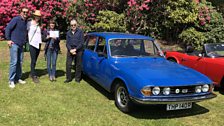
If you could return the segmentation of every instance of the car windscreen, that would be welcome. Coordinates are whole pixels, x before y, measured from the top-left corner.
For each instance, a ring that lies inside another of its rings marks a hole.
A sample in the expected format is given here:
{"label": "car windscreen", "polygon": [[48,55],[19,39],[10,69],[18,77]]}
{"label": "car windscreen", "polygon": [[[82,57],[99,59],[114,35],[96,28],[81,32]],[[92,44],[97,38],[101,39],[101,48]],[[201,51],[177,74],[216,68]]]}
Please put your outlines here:
{"label": "car windscreen", "polygon": [[109,41],[109,44],[111,56],[116,57],[139,57],[152,56],[154,57],[161,56],[160,52],[154,42],[146,39],[113,39]]}
{"label": "car windscreen", "polygon": [[208,56],[215,57],[224,57],[224,44],[218,43],[214,43],[210,44],[206,44],[205,49],[206,49],[206,53]]}

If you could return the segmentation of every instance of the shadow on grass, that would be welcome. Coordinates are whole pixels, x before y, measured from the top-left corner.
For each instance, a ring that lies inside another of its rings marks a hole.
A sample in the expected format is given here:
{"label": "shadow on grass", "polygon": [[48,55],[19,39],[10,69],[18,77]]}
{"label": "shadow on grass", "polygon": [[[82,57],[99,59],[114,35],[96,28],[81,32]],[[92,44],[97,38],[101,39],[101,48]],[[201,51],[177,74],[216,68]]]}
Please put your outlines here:
{"label": "shadow on grass", "polygon": [[214,92],[218,92],[223,95],[224,95],[224,88],[220,87],[214,87]]}
{"label": "shadow on grass", "polygon": [[56,77],[66,76],[65,75],[65,71],[61,70],[56,70]]}
{"label": "shadow on grass", "polygon": [[224,88],[220,88],[219,91],[220,94],[224,95]]}
{"label": "shadow on grass", "polygon": [[135,110],[131,113],[129,115],[139,119],[162,119],[177,118],[191,116],[202,114],[209,112],[209,110],[197,104],[193,104],[193,108],[184,110],[166,111],[166,105],[148,105],[146,106],[136,105]]}
{"label": "shadow on grass", "polygon": [[[36,69],[36,71],[35,71],[38,77],[40,77],[47,74],[47,69]],[[26,79],[30,77],[30,71],[28,72],[23,73],[22,78],[22,79]]]}
{"label": "shadow on grass", "polygon": [[[36,69],[36,73],[38,77],[40,77],[48,74],[47,69]],[[61,70],[56,70],[56,77],[60,77],[65,75],[65,71]],[[26,79],[30,77],[30,71],[28,72],[23,73],[22,78],[22,79]]]}
{"label": "shadow on grass", "polygon": [[110,100],[114,100],[113,95],[114,94],[112,94],[107,91],[102,87],[94,81],[88,77],[87,76],[83,76],[82,80],[83,79],[85,81],[99,92],[109,99]]}

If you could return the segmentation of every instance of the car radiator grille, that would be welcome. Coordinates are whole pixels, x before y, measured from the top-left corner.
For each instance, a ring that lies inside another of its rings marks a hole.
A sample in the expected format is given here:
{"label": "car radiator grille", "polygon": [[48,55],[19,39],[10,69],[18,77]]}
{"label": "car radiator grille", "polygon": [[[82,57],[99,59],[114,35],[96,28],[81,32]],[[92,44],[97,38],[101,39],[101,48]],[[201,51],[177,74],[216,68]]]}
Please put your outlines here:
{"label": "car radiator grille", "polygon": [[[181,86],[179,87],[170,87],[171,90],[170,95],[175,95],[180,94],[181,95],[194,94],[195,92],[195,87],[197,86],[183,86],[185,87]],[[163,91],[163,88],[162,89]]]}

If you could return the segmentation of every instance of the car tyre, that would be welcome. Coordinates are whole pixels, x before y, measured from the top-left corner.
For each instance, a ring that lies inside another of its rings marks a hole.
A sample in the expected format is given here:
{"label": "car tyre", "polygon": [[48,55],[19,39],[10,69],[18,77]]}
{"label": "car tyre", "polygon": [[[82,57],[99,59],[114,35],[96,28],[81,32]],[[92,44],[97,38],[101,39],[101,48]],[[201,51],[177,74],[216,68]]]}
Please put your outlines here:
{"label": "car tyre", "polygon": [[133,108],[133,104],[129,96],[129,94],[127,90],[127,89],[122,82],[117,82],[116,86],[115,87],[115,103],[119,110],[120,110],[125,113],[129,113],[132,109]]}
{"label": "car tyre", "polygon": [[220,92],[224,92],[224,77],[223,77],[220,84]]}

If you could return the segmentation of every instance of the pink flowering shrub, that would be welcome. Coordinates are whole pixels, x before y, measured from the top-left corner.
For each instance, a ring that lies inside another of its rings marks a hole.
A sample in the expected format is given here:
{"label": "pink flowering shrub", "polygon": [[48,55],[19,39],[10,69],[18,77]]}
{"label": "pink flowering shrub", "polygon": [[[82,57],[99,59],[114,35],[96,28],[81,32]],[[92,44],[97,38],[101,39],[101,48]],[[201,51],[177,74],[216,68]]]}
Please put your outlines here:
{"label": "pink flowering shrub", "polygon": [[199,12],[198,16],[200,25],[202,26],[206,24],[206,23],[210,23],[211,18],[210,15],[210,11],[208,7],[207,6],[203,6],[199,8]]}
{"label": "pink flowering shrub", "polygon": [[133,33],[139,33],[146,34],[145,32],[147,31],[149,27],[148,26],[148,16],[151,12],[150,3],[154,0],[130,0],[127,2],[128,6],[126,10],[126,19],[128,26],[129,29],[128,30]]}
{"label": "pink flowering shrub", "polygon": [[19,15],[19,11],[21,7],[28,7],[29,9],[29,16],[37,9],[39,9],[41,11],[42,17],[42,28],[46,28],[47,24],[47,23],[51,17],[52,19],[54,16],[60,25],[65,23],[66,13],[67,9],[70,4],[68,1],[68,0],[34,0],[0,0],[0,20],[1,18],[0,25],[0,39],[3,39],[4,37],[4,30],[7,24],[12,18],[18,15]]}
{"label": "pink flowering shrub", "polygon": [[204,43],[217,43],[224,42],[224,30],[223,32],[224,26],[224,21],[221,13],[218,13],[211,4],[210,2],[201,2],[197,4],[198,9],[197,13],[198,12],[197,20],[194,22],[193,21],[193,25],[186,27],[185,31],[184,29],[180,35],[179,33],[179,38],[183,43],[195,45],[193,46],[198,49],[202,49]]}
{"label": "pink flowering shrub", "polygon": [[79,22],[77,23],[81,26],[79,27],[85,31],[85,32],[94,31],[94,29],[95,29],[93,25],[97,22],[97,16],[101,10],[114,9],[114,7],[115,5],[110,4],[110,0],[85,0],[83,1],[77,1],[77,3],[71,5],[69,8],[67,13],[68,17],[68,21],[74,18]]}

